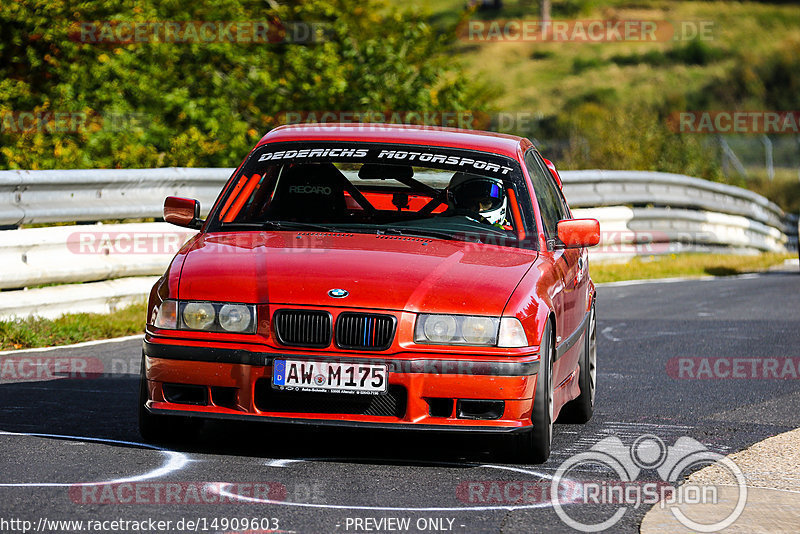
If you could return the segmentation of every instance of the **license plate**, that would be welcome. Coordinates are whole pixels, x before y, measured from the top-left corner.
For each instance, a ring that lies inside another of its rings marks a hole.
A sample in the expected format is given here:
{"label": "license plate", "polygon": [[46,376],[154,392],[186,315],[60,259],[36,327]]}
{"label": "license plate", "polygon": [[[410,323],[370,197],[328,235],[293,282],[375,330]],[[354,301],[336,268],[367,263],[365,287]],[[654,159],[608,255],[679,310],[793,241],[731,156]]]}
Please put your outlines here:
{"label": "license plate", "polygon": [[298,360],[281,360],[274,360],[273,367],[273,384],[276,388],[289,390],[331,392],[362,394],[381,394],[387,392],[388,380],[388,370],[386,365],[382,364],[350,363]]}

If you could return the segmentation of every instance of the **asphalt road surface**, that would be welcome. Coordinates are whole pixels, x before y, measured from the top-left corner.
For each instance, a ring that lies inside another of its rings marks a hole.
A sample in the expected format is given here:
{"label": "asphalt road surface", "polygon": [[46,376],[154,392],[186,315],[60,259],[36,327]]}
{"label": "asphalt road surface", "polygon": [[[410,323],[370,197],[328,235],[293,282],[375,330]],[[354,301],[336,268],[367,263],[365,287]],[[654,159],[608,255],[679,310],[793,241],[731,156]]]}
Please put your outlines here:
{"label": "asphalt road surface", "polygon": [[[712,451],[723,454],[741,449],[767,437],[800,426],[800,393],[797,364],[800,340],[800,274],[793,272],[724,279],[600,287],[598,305],[598,392],[595,416],[588,425],[556,425],[553,455],[545,465],[510,465],[497,452],[503,444],[486,437],[333,430],[315,431],[279,426],[208,423],[195,441],[164,450],[141,444],[136,425],[140,340],[1,356],[0,407],[0,532],[40,531],[151,532],[235,532],[239,531],[338,532],[560,532],[572,530],[555,511],[547,495],[560,464],[614,435],[628,448],[649,433],[669,447],[682,437],[693,438]],[[576,502],[562,506],[571,519],[590,525],[621,508],[612,501],[598,506]],[[635,533],[648,506],[629,506],[611,531]],[[568,480],[582,482],[615,479],[608,469],[587,464],[570,472]],[[26,377],[34,360],[63,377]],[[100,377],[70,379],[69,368],[105,371]],[[656,480],[659,475],[645,469],[639,479]],[[83,521],[82,525],[53,523],[59,521]],[[643,467],[654,458],[639,457]]]}

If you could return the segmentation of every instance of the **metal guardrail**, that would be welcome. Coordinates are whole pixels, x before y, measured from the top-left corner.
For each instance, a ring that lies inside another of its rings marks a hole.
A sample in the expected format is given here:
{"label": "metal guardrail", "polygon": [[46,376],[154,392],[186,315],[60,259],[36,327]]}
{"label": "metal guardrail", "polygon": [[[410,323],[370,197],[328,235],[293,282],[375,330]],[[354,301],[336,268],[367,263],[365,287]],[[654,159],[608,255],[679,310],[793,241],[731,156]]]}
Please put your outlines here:
{"label": "metal guardrail", "polygon": [[164,197],[173,195],[197,198],[207,211],[216,198],[222,186],[235,169],[217,168],[160,168],[156,169],[101,169],[86,170],[0,171],[0,226],[17,226],[21,224],[161,217]]}
{"label": "metal guardrail", "polygon": [[[230,168],[162,168],[156,169],[10,171],[0,171],[0,226],[17,226],[21,224],[154,217],[161,217],[164,196],[175,195],[197,198],[205,211],[209,210],[224,183],[234,170]],[[740,188],[682,175],[642,171],[581,170],[561,172],[565,193],[572,207],[626,206],[699,210],[739,216],[776,229],[789,237],[787,243],[792,247],[797,235],[797,217],[785,215],[778,206],[756,193]]]}
{"label": "metal guardrail", "polygon": [[61,226],[0,231],[0,289],[11,289],[49,284],[64,284],[112,279],[135,276],[162,274],[169,262],[183,245],[196,231],[182,228],[164,222],[155,223]]}
{"label": "metal guardrail", "polygon": [[[637,255],[692,251],[784,251],[797,248],[798,216],[786,214],[765,198],[744,189],[685,176],[654,172],[589,170],[561,172],[565,194],[576,215],[596,218],[601,221],[602,245],[591,252],[592,258],[621,260]],[[0,231],[0,289],[119,279],[119,283],[92,283],[80,285],[82,308],[89,300],[101,311],[130,300],[153,280],[137,277],[161,274],[176,250],[193,232],[163,223],[81,226]],[[34,171],[0,171],[0,226],[16,227],[21,224],[139,218],[161,218],[164,197],[174,195],[199,199],[205,216],[233,168],[165,168],[157,169]],[[69,308],[76,297],[64,285],[23,291],[2,291],[0,302],[0,317],[31,314],[50,315]],[[137,247],[137,239],[145,241],[144,250],[127,253],[128,247]]]}
{"label": "metal guardrail", "polygon": [[590,251],[590,257],[595,260],[624,260],[637,255],[654,255],[685,252],[739,252],[750,253],[757,251],[786,252],[787,237],[777,229],[741,216],[695,210],[652,208],[633,208],[625,206],[592,208],[577,208],[573,210],[574,217],[595,218],[601,222],[601,243]]}
{"label": "metal guardrail", "polygon": [[678,174],[642,171],[581,170],[561,172],[565,195],[572,207],[593,207],[631,205],[635,207],[682,208],[741,216],[761,224],[772,227],[789,236],[797,236],[797,217],[787,215],[775,204],[764,197],[746,189]]}

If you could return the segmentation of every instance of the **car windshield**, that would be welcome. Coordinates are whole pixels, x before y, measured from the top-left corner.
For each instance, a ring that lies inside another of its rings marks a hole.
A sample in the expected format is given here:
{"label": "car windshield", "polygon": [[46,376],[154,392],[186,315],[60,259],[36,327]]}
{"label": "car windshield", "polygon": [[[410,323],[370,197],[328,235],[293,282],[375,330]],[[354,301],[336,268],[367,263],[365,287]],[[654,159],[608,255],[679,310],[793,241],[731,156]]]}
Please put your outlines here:
{"label": "car windshield", "polygon": [[313,230],[317,231],[390,234],[485,242],[506,246],[535,247],[530,225],[533,218],[528,194],[517,162],[510,158],[484,152],[426,146],[330,143],[278,143],[265,145],[254,151],[227,186],[211,217],[209,231],[258,230]]}

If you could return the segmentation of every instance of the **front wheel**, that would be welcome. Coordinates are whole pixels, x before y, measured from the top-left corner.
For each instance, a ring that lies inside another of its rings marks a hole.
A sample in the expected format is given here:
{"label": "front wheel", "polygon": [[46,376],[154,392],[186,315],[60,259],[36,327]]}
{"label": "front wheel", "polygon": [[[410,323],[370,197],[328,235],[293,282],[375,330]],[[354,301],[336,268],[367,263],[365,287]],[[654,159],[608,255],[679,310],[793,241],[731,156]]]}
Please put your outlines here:
{"label": "front wheel", "polygon": [[596,382],[597,349],[595,307],[592,306],[585,338],[584,347],[579,364],[579,381],[580,395],[565,405],[560,412],[559,422],[581,424],[588,422],[592,417],[595,400]]}
{"label": "front wheel", "polygon": [[544,463],[549,457],[552,443],[554,403],[553,398],[553,379],[554,343],[551,324],[548,320],[542,338],[540,356],[540,366],[538,374],[531,418],[532,422],[532,428],[519,435],[514,436],[512,449],[515,460],[523,462]]}

